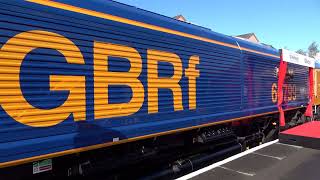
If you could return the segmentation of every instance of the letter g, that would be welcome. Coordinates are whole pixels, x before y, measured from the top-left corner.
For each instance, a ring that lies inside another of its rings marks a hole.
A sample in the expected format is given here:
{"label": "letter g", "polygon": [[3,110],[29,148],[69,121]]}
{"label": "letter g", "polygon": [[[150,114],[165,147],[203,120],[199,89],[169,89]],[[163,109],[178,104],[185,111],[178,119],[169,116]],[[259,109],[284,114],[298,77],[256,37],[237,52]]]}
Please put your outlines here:
{"label": "letter g", "polygon": [[39,48],[45,48],[54,49],[60,52],[66,59],[67,63],[72,64],[85,64],[84,60],[79,48],[70,40],[58,34],[45,31],[35,30],[18,34],[7,41],[0,50],[0,72],[2,77],[0,79],[0,103],[2,107],[7,114],[17,121],[25,125],[36,127],[45,127],[55,125],[65,120],[72,112],[75,121],[84,120],[86,116],[85,81],[85,76],[50,75],[50,90],[69,90],[69,95],[67,99],[61,106],[50,109],[40,109],[33,106],[24,98],[20,85],[20,68],[25,56],[33,50]]}

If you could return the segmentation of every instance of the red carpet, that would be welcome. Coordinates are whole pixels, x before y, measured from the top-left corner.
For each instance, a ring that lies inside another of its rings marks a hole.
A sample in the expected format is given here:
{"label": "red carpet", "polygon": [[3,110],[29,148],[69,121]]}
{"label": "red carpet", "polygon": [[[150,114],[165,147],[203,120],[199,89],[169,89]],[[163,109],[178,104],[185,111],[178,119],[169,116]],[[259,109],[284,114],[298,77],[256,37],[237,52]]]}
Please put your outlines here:
{"label": "red carpet", "polygon": [[280,133],[291,135],[300,136],[316,138],[320,138],[320,121],[313,121],[295,127],[282,132]]}
{"label": "red carpet", "polygon": [[279,141],[282,143],[300,146],[320,150],[320,121],[313,121],[295,127],[282,132],[279,135]]}

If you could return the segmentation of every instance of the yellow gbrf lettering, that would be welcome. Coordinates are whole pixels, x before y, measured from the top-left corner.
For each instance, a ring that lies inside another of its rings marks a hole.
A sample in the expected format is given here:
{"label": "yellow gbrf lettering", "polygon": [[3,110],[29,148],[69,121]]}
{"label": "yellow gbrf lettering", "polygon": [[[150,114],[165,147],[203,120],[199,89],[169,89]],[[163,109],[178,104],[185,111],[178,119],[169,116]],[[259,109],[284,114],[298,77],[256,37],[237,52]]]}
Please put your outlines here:
{"label": "yellow gbrf lettering", "polygon": [[191,56],[189,60],[189,64],[188,69],[185,70],[185,76],[188,77],[189,91],[189,109],[196,109],[196,80],[199,76],[199,70],[196,69],[196,65],[200,64],[199,63],[199,56]]}
{"label": "yellow gbrf lettering", "polygon": [[[85,81],[85,76],[75,76],[53,75],[50,76],[50,90],[69,90],[69,95],[66,101],[59,107],[50,109],[40,109],[33,106],[24,98],[20,85],[20,68],[25,56],[33,50],[39,48],[47,48],[59,51],[66,59],[67,63],[72,64],[85,64],[83,57],[78,47],[70,40],[58,34],[45,31],[35,30],[33,31],[23,32],[9,39],[2,47],[0,51],[0,61],[4,62],[8,62],[7,64],[1,63],[0,69],[2,76],[6,71],[8,74],[8,80],[2,78],[0,85],[0,102],[2,107],[10,117],[23,124],[35,127],[43,127],[55,125],[65,120],[72,113],[75,121],[85,120],[86,116]],[[3,96],[10,90],[12,95],[13,96]],[[13,89],[7,89],[9,84]]]}
{"label": "yellow gbrf lettering", "polygon": [[273,103],[277,103],[277,95],[278,97],[277,89],[278,91],[277,85],[278,84],[274,83],[272,85],[271,96],[272,94],[272,101]]}
{"label": "yellow gbrf lettering", "polygon": [[292,101],[292,85],[288,84],[287,89],[288,94],[287,92],[288,100],[288,101]]}
{"label": "yellow gbrf lettering", "polygon": [[296,99],[296,85],[293,85],[292,88],[292,95],[293,93],[292,100],[295,101]]}
{"label": "yellow gbrf lettering", "polygon": [[[95,118],[107,118],[121,116],[125,116],[130,115],[136,113],[140,109],[143,104],[144,100],[144,88],[142,83],[138,78],[142,70],[142,62],[141,57],[137,50],[131,47],[126,46],[100,42],[95,42],[94,45],[94,110]],[[132,92],[131,100],[126,103],[109,103],[109,99],[108,88],[111,85],[125,85],[131,88]],[[112,72],[108,71],[108,57],[114,57],[123,58],[127,59],[130,63],[130,69],[126,72]]]}
{"label": "yellow gbrf lettering", "polygon": [[[178,82],[181,80],[182,74],[182,64],[181,60],[178,55],[173,53],[160,51],[156,50],[147,50],[148,62],[148,100],[148,113],[158,113],[158,90],[161,88],[170,89],[173,94],[174,111],[183,110],[182,99],[182,92],[181,87]],[[158,77],[158,62],[166,62],[172,64],[174,71],[172,77]]]}

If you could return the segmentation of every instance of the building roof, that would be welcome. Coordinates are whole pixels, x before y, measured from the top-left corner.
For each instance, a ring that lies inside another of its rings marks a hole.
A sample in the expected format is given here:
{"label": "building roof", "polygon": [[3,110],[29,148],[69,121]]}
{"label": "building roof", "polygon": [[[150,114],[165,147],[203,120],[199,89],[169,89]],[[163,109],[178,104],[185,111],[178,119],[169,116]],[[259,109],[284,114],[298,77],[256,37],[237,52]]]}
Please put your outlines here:
{"label": "building roof", "polygon": [[182,15],[181,14],[179,15],[173,17],[173,18],[181,21],[186,22],[186,18]]}
{"label": "building roof", "polygon": [[236,37],[249,40],[255,42],[259,42],[259,41],[256,35],[254,34],[256,33],[249,33],[245,34],[237,35]]}

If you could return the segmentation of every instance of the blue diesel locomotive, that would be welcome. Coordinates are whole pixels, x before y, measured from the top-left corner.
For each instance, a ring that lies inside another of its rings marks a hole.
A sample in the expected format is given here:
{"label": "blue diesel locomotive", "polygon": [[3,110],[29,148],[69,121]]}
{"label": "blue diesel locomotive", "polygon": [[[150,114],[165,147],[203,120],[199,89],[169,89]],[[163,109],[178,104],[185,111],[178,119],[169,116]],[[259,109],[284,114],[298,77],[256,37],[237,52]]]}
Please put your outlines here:
{"label": "blue diesel locomotive", "polygon": [[[186,148],[197,153],[211,151],[233,153],[276,137],[279,130],[279,106],[283,109],[286,121],[289,126],[305,120],[304,112],[309,101],[309,68],[289,62],[282,89],[278,89],[279,71],[281,59],[279,50],[214,32],[208,29],[116,2],[99,0],[84,1],[70,0],[0,0],[0,130],[0,177],[22,176],[46,174],[55,175],[82,175],[101,168],[107,173],[136,163],[153,161],[161,164],[161,159],[184,158]],[[279,105],[279,91],[284,94]]]}

